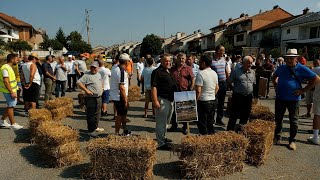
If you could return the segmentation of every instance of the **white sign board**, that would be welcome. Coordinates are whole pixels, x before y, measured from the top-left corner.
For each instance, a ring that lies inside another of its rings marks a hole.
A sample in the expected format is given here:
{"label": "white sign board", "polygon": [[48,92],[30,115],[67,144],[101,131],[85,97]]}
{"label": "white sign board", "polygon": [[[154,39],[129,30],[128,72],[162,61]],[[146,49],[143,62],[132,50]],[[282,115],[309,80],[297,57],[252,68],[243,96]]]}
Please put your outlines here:
{"label": "white sign board", "polygon": [[177,122],[187,122],[198,121],[197,108],[196,98],[196,94],[195,91],[183,91],[181,92],[175,92],[174,94],[175,110],[176,114],[176,118]]}

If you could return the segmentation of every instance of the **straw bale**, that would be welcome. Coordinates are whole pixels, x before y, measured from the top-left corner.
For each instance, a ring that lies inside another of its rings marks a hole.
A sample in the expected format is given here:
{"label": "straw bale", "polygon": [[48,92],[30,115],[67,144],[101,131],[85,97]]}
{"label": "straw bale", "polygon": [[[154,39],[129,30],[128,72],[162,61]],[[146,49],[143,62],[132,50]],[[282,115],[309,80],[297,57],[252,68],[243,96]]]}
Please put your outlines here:
{"label": "straw bale", "polygon": [[65,157],[63,156],[68,156],[68,155],[76,153],[80,151],[80,145],[78,141],[71,142],[57,146],[52,146],[46,142],[40,141],[39,140],[39,144],[37,144],[38,147],[43,150],[43,153],[49,156],[56,158]]}
{"label": "straw bale", "polygon": [[182,140],[180,155],[179,159],[181,160],[182,164],[181,166],[182,172],[185,178],[194,178],[198,179],[205,178],[215,178],[219,177],[235,172],[241,172],[244,166],[244,162],[246,155],[245,151],[246,151],[248,145],[248,141],[243,135],[237,134],[234,132],[229,131],[225,132],[219,132],[213,135],[201,136],[185,136]]}
{"label": "straw bale", "polygon": [[269,107],[261,105],[256,105],[258,104],[254,105],[253,105],[251,110],[250,119],[261,119],[267,121],[274,121],[275,115],[274,117],[274,113],[272,113]]}
{"label": "straw bale", "polygon": [[54,157],[49,155],[43,154],[40,155],[43,160],[45,160],[45,161],[49,166],[54,167],[61,167],[75,164],[83,160],[83,156],[80,151],[79,151],[72,154],[68,154],[64,156],[58,157]]}
{"label": "straw bale", "polygon": [[38,127],[35,136],[35,140],[36,144],[45,144],[42,142],[44,142],[49,146],[57,146],[65,144],[71,142],[77,141],[79,137],[79,135],[78,131],[71,129],[70,127],[64,126],[55,122],[46,121],[46,122],[41,123]]}
{"label": "straw bale", "polygon": [[258,120],[256,120],[249,123],[243,127],[243,132],[242,132],[249,140],[249,145],[247,151],[247,158],[248,162],[254,165],[259,166],[265,162],[265,160],[271,149],[273,144],[274,133],[275,129],[275,123],[270,121]]}
{"label": "straw bale", "polygon": [[128,92],[128,101],[139,101],[141,96],[141,94],[140,87],[135,85],[136,86],[130,86]]}
{"label": "straw bale", "polygon": [[60,108],[52,109],[50,110],[52,114],[53,120],[54,121],[60,121],[64,118],[67,117],[66,107],[58,107]]}
{"label": "straw bale", "polygon": [[67,104],[73,104],[73,98],[67,97],[61,97],[56,99],[61,99],[63,101]]}
{"label": "straw bale", "polygon": [[33,134],[34,134],[36,129],[39,125],[41,123],[45,121],[52,121],[52,115],[50,111],[44,108],[42,109],[31,109],[27,112],[29,112],[29,127],[32,135]]}
{"label": "straw bale", "polygon": [[87,148],[86,147],[87,151],[90,156],[91,164],[86,174],[91,178],[114,179],[152,179],[153,175],[153,165],[155,160],[157,144],[154,140],[147,137],[135,136],[128,136],[130,137],[122,136],[109,136],[106,138],[102,138],[91,140]]}
{"label": "straw bale", "polygon": [[64,97],[60,98],[58,98],[51,100],[46,101],[44,105],[44,107],[50,110],[59,108],[69,104],[73,104],[73,99]]}
{"label": "straw bale", "polygon": [[73,116],[74,115],[73,110],[73,106],[74,108],[73,104],[67,104],[65,107],[65,112],[66,116]]}

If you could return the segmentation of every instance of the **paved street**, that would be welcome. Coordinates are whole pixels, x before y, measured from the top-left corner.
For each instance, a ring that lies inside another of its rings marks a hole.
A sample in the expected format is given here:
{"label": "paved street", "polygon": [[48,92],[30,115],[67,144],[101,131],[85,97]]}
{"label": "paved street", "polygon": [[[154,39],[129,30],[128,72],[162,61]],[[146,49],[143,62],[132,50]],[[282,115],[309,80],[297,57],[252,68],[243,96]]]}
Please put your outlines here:
{"label": "paved street", "polygon": [[[18,105],[15,112],[16,119],[18,123],[25,126],[24,129],[16,132],[10,129],[0,129],[0,135],[1,139],[0,144],[0,175],[1,179],[23,179],[27,180],[48,179],[78,179],[80,170],[88,164],[88,158],[77,165],[61,168],[48,168],[39,157],[38,153],[32,144],[30,144],[28,130],[28,118],[23,116],[23,105]],[[305,140],[311,135],[306,132],[312,128],[312,119],[301,119],[299,122],[299,131],[297,137],[297,151],[291,151],[286,148],[287,141],[283,141],[284,146],[274,146],[265,164],[258,168],[252,166],[246,165],[243,172],[226,176],[221,179],[319,179],[320,171],[320,146],[312,145]],[[154,130],[155,124],[153,118],[142,118],[144,102],[130,102],[130,108],[128,118],[132,121],[128,124],[128,128],[135,134],[148,136],[155,138]],[[175,153],[163,151],[158,151],[156,162],[154,166],[154,179],[181,179],[177,165],[178,157]],[[86,122],[84,113],[78,109],[77,98],[77,92],[66,93],[75,99],[74,104],[76,105],[74,111],[75,115],[71,118],[67,118],[62,122],[79,130],[81,135],[80,142],[84,154],[84,148],[88,143],[90,137],[86,135]],[[101,135],[104,136],[108,133],[114,133],[114,123],[111,116],[101,118],[100,127],[106,128],[106,132]],[[274,111],[274,94],[272,88],[270,98],[271,99],[261,100],[261,104],[268,106]],[[183,134],[179,132],[168,133],[168,138],[172,139],[175,144],[179,144]],[[286,115],[284,122],[284,138],[288,137],[288,119]],[[0,110],[2,114],[5,107],[4,97],[0,94]],[[191,131],[192,135],[197,134],[197,129],[195,124],[191,124]],[[305,104],[302,100],[300,114],[304,114],[306,110]],[[112,106],[108,105],[108,112],[112,114]],[[225,129],[217,126],[216,130],[220,131]],[[136,84],[135,78],[131,84]],[[227,123],[227,118],[224,118],[224,122]]]}

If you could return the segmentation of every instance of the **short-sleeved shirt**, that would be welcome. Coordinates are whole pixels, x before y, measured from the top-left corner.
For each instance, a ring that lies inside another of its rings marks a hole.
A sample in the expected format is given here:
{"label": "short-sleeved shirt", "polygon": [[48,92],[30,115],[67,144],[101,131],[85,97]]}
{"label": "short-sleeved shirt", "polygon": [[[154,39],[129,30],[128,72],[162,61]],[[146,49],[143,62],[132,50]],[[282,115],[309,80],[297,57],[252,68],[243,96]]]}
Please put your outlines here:
{"label": "short-sleeved shirt", "polygon": [[110,88],[110,84],[109,79],[111,76],[111,71],[108,69],[104,67],[100,67],[98,72],[99,72],[102,78],[103,82],[103,90],[109,90]]}
{"label": "short-sleeved shirt", "polygon": [[155,71],[156,67],[152,66],[151,67],[147,67],[143,69],[142,74],[142,76],[144,80],[144,86],[146,90],[151,90],[151,75],[154,69]]}
{"label": "short-sleeved shirt", "polygon": [[116,101],[120,101],[121,100],[120,93],[119,85],[122,84],[124,85],[125,89],[126,97],[128,94],[128,74],[123,67],[119,66],[120,65],[116,65],[112,67],[111,75],[110,90],[110,100]]}
{"label": "short-sleeved shirt", "polygon": [[126,69],[125,67],[126,72],[130,75],[133,73],[133,69],[132,71],[133,67],[133,63],[132,60],[128,60],[130,61],[127,63]]}
{"label": "short-sleeved shirt", "polygon": [[45,62],[42,64],[42,71],[45,79],[46,78],[52,78],[47,75],[46,76],[46,72],[47,72],[52,75],[53,75],[53,71],[52,67],[49,63]]}
{"label": "short-sleeved shirt", "polygon": [[212,63],[211,68],[217,73],[219,81],[226,81],[226,73],[227,63],[224,58],[224,57],[219,58],[221,59],[213,59]]}
{"label": "short-sleeved shirt", "polygon": [[75,61],[74,60],[70,61],[69,60],[65,61],[65,63],[68,67],[69,72],[67,73],[70,74],[76,74],[75,71]]}
{"label": "short-sleeved shirt", "polygon": [[174,93],[177,89],[176,82],[172,75],[171,75],[169,70],[167,70],[160,65],[160,66],[153,71],[151,75],[151,87],[155,87],[157,90],[157,96],[161,97],[162,98],[170,100],[168,101],[173,101],[174,99]]}
{"label": "short-sleeved shirt", "polygon": [[172,75],[175,79],[177,84],[178,90],[182,91],[186,91],[190,89],[190,86],[192,79],[193,81],[194,75],[191,67],[186,65],[184,65],[178,68],[177,66],[172,67],[170,71]]}
{"label": "short-sleeved shirt", "polygon": [[140,76],[144,68],[144,64],[142,61],[141,63],[139,62],[137,63],[136,64],[136,68],[137,70],[140,74]]}
{"label": "short-sleeved shirt", "polygon": [[278,82],[276,90],[276,98],[282,100],[293,101],[297,101],[301,100],[301,96],[295,96],[294,93],[297,90],[301,88],[301,82],[305,79],[309,80],[315,78],[316,74],[313,72],[307,67],[299,63],[294,67],[292,68],[292,72],[294,72],[296,76],[298,79],[295,78],[293,74],[290,71],[288,66],[286,65],[282,65],[278,67],[274,74],[278,77]]}
{"label": "short-sleeved shirt", "polygon": [[87,67],[85,61],[81,60],[76,60],[75,63],[75,65],[77,65],[80,72],[86,72],[87,71]]}
{"label": "short-sleeved shirt", "polygon": [[67,69],[65,72],[64,68],[63,70],[61,66],[63,65],[60,64],[56,65],[54,72],[55,70],[55,74],[56,80],[63,81],[67,81],[67,74],[68,66],[65,65],[65,66]]}
{"label": "short-sleeved shirt", "polygon": [[255,74],[254,70],[250,69],[247,71],[244,70],[242,66],[241,68],[234,69],[231,73],[229,79],[230,82],[235,84],[234,85],[233,92],[236,93],[244,95],[248,95],[253,93],[253,86],[255,83]]}
{"label": "short-sleeved shirt", "polygon": [[199,65],[198,65],[194,63],[192,65],[192,70],[194,77],[196,77],[199,70]]}
{"label": "short-sleeved shirt", "polygon": [[56,62],[55,60],[50,63],[50,64],[53,70],[54,70],[58,63],[57,64],[57,60]]}
{"label": "short-sleeved shirt", "polygon": [[85,73],[84,74],[80,79],[79,79],[77,83],[81,82],[83,84],[87,87],[86,88],[92,92],[94,97],[96,97],[101,96],[103,91],[102,86],[102,79],[100,73],[98,73],[98,72],[94,74],[89,71]]}
{"label": "short-sleeved shirt", "polygon": [[208,101],[215,100],[215,93],[216,87],[218,83],[218,78],[217,73],[210,68],[207,68],[203,70],[199,70],[195,81],[195,85],[203,87],[202,88],[201,93],[199,99],[201,101]]}

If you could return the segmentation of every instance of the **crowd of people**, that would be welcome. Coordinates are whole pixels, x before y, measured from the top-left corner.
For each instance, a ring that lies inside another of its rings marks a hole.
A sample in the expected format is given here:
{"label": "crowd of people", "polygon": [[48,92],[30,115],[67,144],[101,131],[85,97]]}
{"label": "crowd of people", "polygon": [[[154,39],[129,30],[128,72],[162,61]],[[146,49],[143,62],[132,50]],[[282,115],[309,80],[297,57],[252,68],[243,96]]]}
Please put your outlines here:
{"label": "crowd of people", "polygon": [[[179,129],[174,106],[174,92],[189,91],[195,91],[196,97],[198,119],[197,124],[200,135],[215,134],[215,126],[222,126],[231,131],[241,131],[242,126],[248,122],[251,110],[253,98],[269,98],[270,85],[272,81],[276,93],[275,106],[275,120],[276,126],[274,140],[275,144],[280,144],[283,118],[287,108],[289,112],[290,134],[288,148],[292,150],[296,149],[295,139],[298,129],[299,108],[301,96],[306,93],[307,103],[307,114],[302,117],[311,117],[311,108],[313,103],[313,132],[314,136],[308,139],[311,143],[319,144],[320,115],[320,60],[314,60],[312,69],[308,68],[300,59],[296,49],[289,49],[284,57],[280,57],[275,60],[270,56],[261,53],[257,58],[253,55],[243,56],[229,56],[225,54],[225,48],[221,45],[216,47],[214,58],[204,54],[198,60],[196,56],[180,53],[175,56],[168,54],[163,54],[158,65],[150,55],[140,58],[136,66],[138,87],[141,87],[141,94],[145,96],[144,117],[148,117],[149,102],[152,102],[152,115],[155,119],[155,132],[159,150],[169,150],[171,140],[166,137],[166,133],[180,131],[187,135],[187,124],[183,123],[182,130]],[[84,93],[84,99],[86,110],[88,134],[95,137],[105,130],[99,126],[100,117],[108,115],[107,103],[113,102],[115,125],[115,134],[131,135],[126,125],[128,121],[127,116],[129,107],[128,92],[133,72],[133,63],[129,55],[125,53],[119,54],[114,58],[111,70],[105,67],[104,61],[100,55],[89,66],[88,71],[84,57],[76,61],[72,54],[68,56],[66,62],[63,56],[57,58],[59,62],[55,61],[53,56],[47,56],[42,64],[37,54],[32,53],[28,56],[24,56],[20,64],[18,55],[12,54],[7,55],[7,63],[1,67],[0,80],[0,91],[4,94],[7,104],[6,110],[1,118],[0,127],[10,127],[16,130],[24,128],[14,121],[14,108],[20,99],[21,90],[25,112],[32,108],[39,108],[40,88],[45,85],[44,101],[57,97],[62,97],[66,95],[66,91],[73,92],[78,86]],[[223,123],[225,98],[228,90],[232,91],[229,119],[227,124]],[[266,79],[265,88],[263,85],[261,79]],[[261,88],[266,89],[261,94]],[[6,122],[7,116],[10,122]],[[123,132],[119,133],[122,127]]]}

